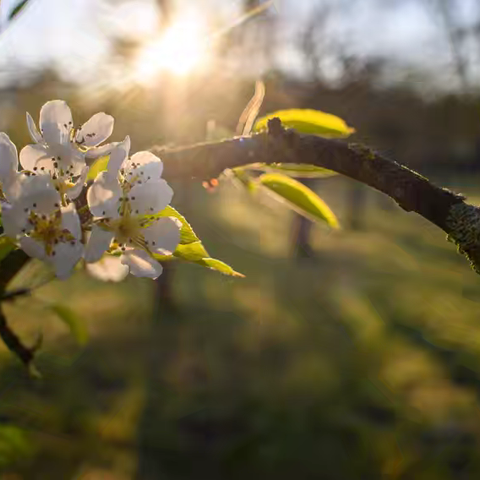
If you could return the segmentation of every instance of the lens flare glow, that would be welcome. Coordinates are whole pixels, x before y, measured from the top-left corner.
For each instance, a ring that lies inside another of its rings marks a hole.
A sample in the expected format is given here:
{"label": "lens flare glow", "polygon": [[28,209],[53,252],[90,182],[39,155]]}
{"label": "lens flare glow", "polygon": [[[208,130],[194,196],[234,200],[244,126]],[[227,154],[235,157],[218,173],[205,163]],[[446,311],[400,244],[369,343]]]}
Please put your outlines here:
{"label": "lens flare glow", "polygon": [[135,76],[140,83],[151,83],[163,70],[178,76],[185,76],[205,65],[208,60],[208,39],[207,30],[198,16],[197,18],[182,18],[171,25],[162,36],[145,45],[138,55],[135,70]]}

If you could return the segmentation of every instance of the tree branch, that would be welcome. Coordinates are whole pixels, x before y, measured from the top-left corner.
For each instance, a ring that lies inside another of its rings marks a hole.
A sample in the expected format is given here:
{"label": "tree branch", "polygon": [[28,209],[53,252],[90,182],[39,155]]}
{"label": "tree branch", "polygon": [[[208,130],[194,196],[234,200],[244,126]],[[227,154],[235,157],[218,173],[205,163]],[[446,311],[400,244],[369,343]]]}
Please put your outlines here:
{"label": "tree branch", "polygon": [[24,365],[28,367],[31,372],[35,374],[36,371],[33,362],[36,350],[40,347],[41,338],[34,347],[26,347],[8,324],[3,311],[2,305],[4,302],[11,301],[19,296],[27,295],[31,292],[27,289],[22,289],[9,292],[5,291],[7,286],[10,281],[31,258],[21,250],[16,250],[6,257],[2,263],[2,268],[0,272],[0,337],[11,352],[17,356]]}
{"label": "tree branch", "polygon": [[206,143],[174,149],[153,148],[164,161],[164,175],[167,180],[187,179],[208,180],[217,177],[226,169],[253,163],[300,163],[313,165],[329,169],[354,179],[388,195],[398,203],[403,210],[416,212],[446,232],[449,237],[470,260],[473,268],[480,274],[480,209],[466,203],[464,197],[443,188],[437,187],[424,177],[408,168],[379,154],[364,146],[310,135],[304,135],[292,130],[284,129],[279,119],[272,119],[269,124],[269,131],[248,137],[241,137],[214,143]]}

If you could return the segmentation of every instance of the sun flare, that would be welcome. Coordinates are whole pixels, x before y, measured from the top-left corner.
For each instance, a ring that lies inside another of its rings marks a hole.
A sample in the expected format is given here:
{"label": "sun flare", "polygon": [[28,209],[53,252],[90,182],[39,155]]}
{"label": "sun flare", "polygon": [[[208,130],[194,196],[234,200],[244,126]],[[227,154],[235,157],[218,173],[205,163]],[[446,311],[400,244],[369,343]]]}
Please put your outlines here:
{"label": "sun flare", "polygon": [[160,72],[165,71],[178,76],[186,76],[207,63],[208,59],[208,36],[206,27],[197,16],[197,18],[183,18],[175,22],[158,38],[146,44],[138,55],[135,67],[135,76],[140,83],[150,83]]}

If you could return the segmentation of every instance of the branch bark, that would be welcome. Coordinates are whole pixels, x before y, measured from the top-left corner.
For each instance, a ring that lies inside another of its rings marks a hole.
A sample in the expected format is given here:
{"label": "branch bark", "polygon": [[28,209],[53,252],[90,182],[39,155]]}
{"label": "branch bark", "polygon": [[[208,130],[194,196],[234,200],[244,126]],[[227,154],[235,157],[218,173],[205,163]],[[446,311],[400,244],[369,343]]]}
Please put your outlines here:
{"label": "branch bark", "polygon": [[476,271],[480,274],[480,209],[465,202],[464,197],[446,189],[438,187],[420,174],[361,145],[304,134],[284,129],[279,119],[272,119],[269,124],[269,132],[212,143],[205,143],[173,149],[154,148],[153,151],[161,157],[164,163],[164,175],[167,180],[208,180],[217,177],[226,169],[253,163],[298,163],[309,164],[329,169],[363,183],[391,197],[406,211],[416,212],[446,232],[451,240],[457,244],[459,251],[468,257]]}

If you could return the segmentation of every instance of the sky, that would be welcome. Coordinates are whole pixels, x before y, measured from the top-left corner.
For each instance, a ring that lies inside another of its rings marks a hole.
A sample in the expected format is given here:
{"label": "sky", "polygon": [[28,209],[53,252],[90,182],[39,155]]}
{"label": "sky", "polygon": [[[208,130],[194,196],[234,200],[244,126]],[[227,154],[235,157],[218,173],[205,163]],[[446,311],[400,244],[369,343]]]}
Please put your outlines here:
{"label": "sky", "polygon": [[[149,0],[127,1],[122,8],[115,8],[100,0],[31,0],[25,10],[0,34],[0,81],[18,80],[16,74],[20,65],[35,68],[56,65],[65,79],[86,80],[91,77],[109,54],[108,34],[121,31],[127,34],[148,36],[156,31],[157,21],[153,2]],[[372,1],[361,1],[334,24],[330,33],[338,38],[345,38],[347,47],[351,52],[361,56],[383,56],[422,67],[426,62],[440,69],[449,59],[448,47],[443,38],[439,38],[438,21],[429,9],[414,0],[401,0],[392,11],[384,8],[370,8]],[[283,63],[285,68],[300,71],[303,67],[302,59],[294,47],[298,26],[310,18],[319,0],[276,0],[276,13],[285,33]],[[238,0],[204,0],[203,4],[213,5],[227,26],[238,18]],[[462,0],[457,14],[467,23],[477,5],[477,0]],[[4,24],[9,11],[18,0],[0,0],[0,18]],[[202,5],[202,1],[197,0],[196,5]]]}

